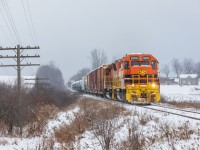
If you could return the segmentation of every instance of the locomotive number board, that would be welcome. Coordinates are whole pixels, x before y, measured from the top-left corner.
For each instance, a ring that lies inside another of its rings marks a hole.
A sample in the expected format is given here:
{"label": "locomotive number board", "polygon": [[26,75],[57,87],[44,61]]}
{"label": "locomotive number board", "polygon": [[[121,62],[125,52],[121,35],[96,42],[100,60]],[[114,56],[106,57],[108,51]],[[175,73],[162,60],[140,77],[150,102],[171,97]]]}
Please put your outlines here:
{"label": "locomotive number board", "polygon": [[138,60],[140,58],[136,56],[132,56],[131,59],[132,60]]}
{"label": "locomotive number board", "polygon": [[150,57],[146,56],[145,57],[144,55],[143,60],[150,60]]}
{"label": "locomotive number board", "polygon": [[[139,56],[138,58],[138,56],[134,56],[130,57],[131,59],[132,60],[139,60]],[[145,57],[141,58],[140,59],[146,60],[150,60],[150,57],[148,56],[143,56]]]}

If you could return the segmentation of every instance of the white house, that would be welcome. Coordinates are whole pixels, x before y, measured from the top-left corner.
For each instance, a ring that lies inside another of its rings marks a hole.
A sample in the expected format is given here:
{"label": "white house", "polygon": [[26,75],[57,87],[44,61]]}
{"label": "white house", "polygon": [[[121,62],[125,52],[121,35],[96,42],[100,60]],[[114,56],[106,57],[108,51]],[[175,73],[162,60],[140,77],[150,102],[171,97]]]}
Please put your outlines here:
{"label": "white house", "polygon": [[198,75],[196,74],[180,74],[179,79],[179,85],[198,85],[199,83]]}

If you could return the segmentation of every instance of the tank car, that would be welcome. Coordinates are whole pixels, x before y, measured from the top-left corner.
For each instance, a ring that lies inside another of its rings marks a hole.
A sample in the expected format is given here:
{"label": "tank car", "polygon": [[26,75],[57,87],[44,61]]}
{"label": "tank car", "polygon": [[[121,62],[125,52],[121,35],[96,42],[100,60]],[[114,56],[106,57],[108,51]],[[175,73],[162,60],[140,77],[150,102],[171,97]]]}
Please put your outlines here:
{"label": "tank car", "polygon": [[71,88],[76,91],[80,91],[80,93],[83,89],[82,88],[82,80],[78,81],[76,81],[72,83]]}

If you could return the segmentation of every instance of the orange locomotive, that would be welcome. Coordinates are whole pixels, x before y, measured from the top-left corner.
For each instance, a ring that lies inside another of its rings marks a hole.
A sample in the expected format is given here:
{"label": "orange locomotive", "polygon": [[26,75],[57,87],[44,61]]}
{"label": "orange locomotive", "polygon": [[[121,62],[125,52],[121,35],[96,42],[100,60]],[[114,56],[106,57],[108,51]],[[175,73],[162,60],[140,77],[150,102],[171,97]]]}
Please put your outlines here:
{"label": "orange locomotive", "polygon": [[105,96],[108,98],[117,100],[122,101],[126,101],[130,103],[143,103],[160,102],[160,88],[159,71],[158,60],[150,54],[129,54],[122,58],[109,65],[104,65],[91,72],[83,78],[84,82],[83,88],[82,90],[86,92],[100,95]]}

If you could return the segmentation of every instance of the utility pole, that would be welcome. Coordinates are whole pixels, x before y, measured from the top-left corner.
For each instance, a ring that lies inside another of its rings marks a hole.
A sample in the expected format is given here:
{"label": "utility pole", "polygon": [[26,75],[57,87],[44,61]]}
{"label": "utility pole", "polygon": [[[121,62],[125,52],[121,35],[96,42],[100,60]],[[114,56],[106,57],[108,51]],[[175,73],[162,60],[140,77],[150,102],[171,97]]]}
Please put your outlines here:
{"label": "utility pole", "polygon": [[21,72],[24,67],[38,66],[41,64],[35,64],[29,63],[25,64],[24,62],[22,65],[22,61],[26,58],[38,58],[41,56],[37,55],[32,56],[28,55],[26,56],[22,55],[23,51],[26,50],[31,50],[40,49],[40,47],[29,47],[31,46],[25,47],[21,47],[20,45],[16,45],[18,46],[12,48],[10,47],[4,48],[0,47],[0,51],[14,51],[15,53],[15,55],[11,56],[4,56],[0,55],[0,59],[13,59],[15,60],[17,64],[6,65],[0,64],[0,67],[13,67],[17,70],[18,92],[19,103],[21,103]]}
{"label": "utility pole", "polygon": [[18,89],[19,99],[21,102],[21,70],[20,61],[21,63],[20,54],[20,45],[17,45],[17,69],[18,83]]}
{"label": "utility pole", "polygon": [[35,77],[37,78],[27,79],[24,80],[28,81],[35,81],[35,83],[26,83],[24,84],[35,85],[37,93],[39,92],[39,87],[41,86],[45,86],[43,85],[51,87],[50,86],[52,85],[49,83],[41,83],[38,81],[49,81],[49,78],[43,78]]}

